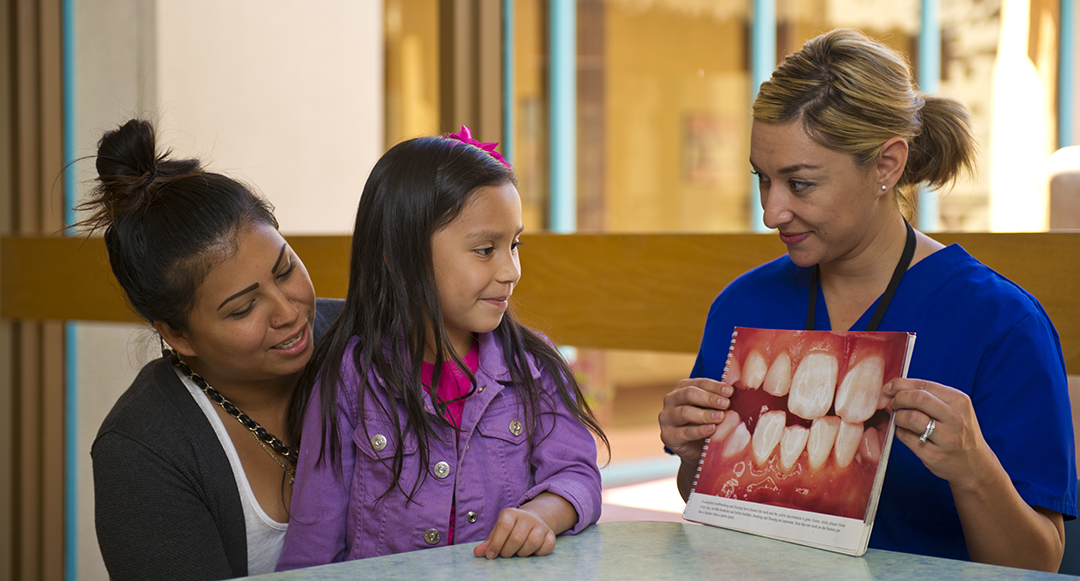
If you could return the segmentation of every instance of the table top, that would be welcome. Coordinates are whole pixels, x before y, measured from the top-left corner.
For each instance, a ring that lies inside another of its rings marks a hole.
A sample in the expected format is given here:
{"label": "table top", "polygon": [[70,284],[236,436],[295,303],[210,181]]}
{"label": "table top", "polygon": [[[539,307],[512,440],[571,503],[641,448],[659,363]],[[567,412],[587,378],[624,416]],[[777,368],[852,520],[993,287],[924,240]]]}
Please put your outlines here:
{"label": "table top", "polygon": [[689,523],[630,521],[602,523],[588,528],[575,536],[559,536],[554,554],[544,557],[498,559],[490,561],[473,557],[475,542],[255,577],[264,580],[322,581],[367,579],[425,581],[476,579],[764,579],[773,580],[827,578],[831,580],[888,580],[977,579],[983,581],[1053,579],[1072,578],[1067,576],[871,549],[863,557],[853,557],[719,528]]}

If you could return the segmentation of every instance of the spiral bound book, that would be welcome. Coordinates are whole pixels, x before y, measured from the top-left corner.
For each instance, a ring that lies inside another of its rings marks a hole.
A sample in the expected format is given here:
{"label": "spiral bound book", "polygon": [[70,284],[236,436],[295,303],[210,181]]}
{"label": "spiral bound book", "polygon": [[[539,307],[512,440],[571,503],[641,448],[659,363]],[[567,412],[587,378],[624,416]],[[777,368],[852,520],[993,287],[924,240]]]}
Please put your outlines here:
{"label": "spiral bound book", "polygon": [[683,518],[712,525],[856,556],[866,552],[895,428],[882,387],[893,379],[906,376],[916,335],[907,333],[768,330],[737,327],[733,333],[723,380],[734,387],[729,410],[713,436],[706,441]]}

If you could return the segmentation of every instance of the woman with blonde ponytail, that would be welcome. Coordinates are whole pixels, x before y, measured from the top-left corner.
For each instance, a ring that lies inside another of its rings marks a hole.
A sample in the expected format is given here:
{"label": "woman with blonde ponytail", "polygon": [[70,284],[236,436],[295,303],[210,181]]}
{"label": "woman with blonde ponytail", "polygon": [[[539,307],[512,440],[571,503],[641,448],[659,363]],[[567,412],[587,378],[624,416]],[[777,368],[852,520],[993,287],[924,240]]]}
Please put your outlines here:
{"label": "woman with blonde ponytail", "polygon": [[659,418],[664,444],[682,459],[678,487],[687,496],[705,438],[713,436],[724,417],[733,388],[721,381],[733,327],[912,332],[918,335],[907,378],[892,381],[882,390],[895,412],[896,437],[904,446],[893,445],[869,547],[1051,571],[1057,571],[1064,549],[1063,520],[1077,517],[1077,480],[1070,408],[1062,350],[1050,319],[1033,296],[973,258],[958,245],[945,246],[911,228],[900,207],[912,202],[919,186],[943,187],[971,168],[975,147],[966,110],[956,101],[918,92],[905,57],[855,30],[838,29],[811,40],[779,65],[754,102],[749,164],[759,181],[764,221],[787,245],[787,255],[747,272],[725,288],[711,307],[692,379],[682,380],[667,397]]}

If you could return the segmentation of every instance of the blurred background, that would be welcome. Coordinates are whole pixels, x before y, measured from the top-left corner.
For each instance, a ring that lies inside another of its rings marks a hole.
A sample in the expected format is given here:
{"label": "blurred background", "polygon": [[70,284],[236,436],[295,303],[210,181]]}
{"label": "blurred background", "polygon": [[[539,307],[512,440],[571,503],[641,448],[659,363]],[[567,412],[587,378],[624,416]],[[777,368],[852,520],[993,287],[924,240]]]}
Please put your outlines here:
{"label": "blurred background", "polygon": [[[0,235],[58,235],[96,174],[91,157],[102,134],[135,115],[157,123],[160,146],[207,160],[212,168],[248,182],[274,203],[284,234],[348,234],[367,173],[384,150],[403,139],[470,128],[481,141],[496,141],[519,174],[526,232],[738,232],[763,230],[748,162],[750,107],[756,88],[781,58],[815,35],[836,27],[855,27],[909,55],[922,90],[957,98],[970,109],[979,146],[978,173],[946,192],[923,192],[911,215],[922,230],[1033,231],[1080,227],[1077,140],[1080,124],[1075,118],[1078,20],[1073,0],[395,0],[323,0],[303,3],[280,0],[0,0]],[[89,448],[99,423],[155,349],[148,330],[138,325],[2,320],[0,329],[0,579],[106,579],[94,533]],[[622,497],[619,488],[673,474],[674,463],[662,453],[656,420],[664,395],[692,366],[693,354],[604,351],[566,349],[613,444],[611,463],[605,470],[606,501],[630,511],[605,510],[605,518],[657,517],[682,510],[672,484],[644,485],[645,502]]]}

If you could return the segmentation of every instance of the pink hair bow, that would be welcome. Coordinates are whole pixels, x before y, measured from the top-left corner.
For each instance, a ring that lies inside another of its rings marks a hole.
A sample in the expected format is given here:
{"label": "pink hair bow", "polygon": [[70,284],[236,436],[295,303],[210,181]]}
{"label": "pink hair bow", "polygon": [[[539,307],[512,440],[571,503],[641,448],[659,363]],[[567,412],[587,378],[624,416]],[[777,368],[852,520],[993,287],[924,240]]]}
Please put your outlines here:
{"label": "pink hair bow", "polygon": [[450,133],[447,138],[455,139],[468,144],[473,145],[487,152],[491,155],[498,161],[508,168],[512,168],[511,164],[495,150],[499,142],[481,142],[472,137],[470,129],[466,126],[462,125],[459,133]]}

